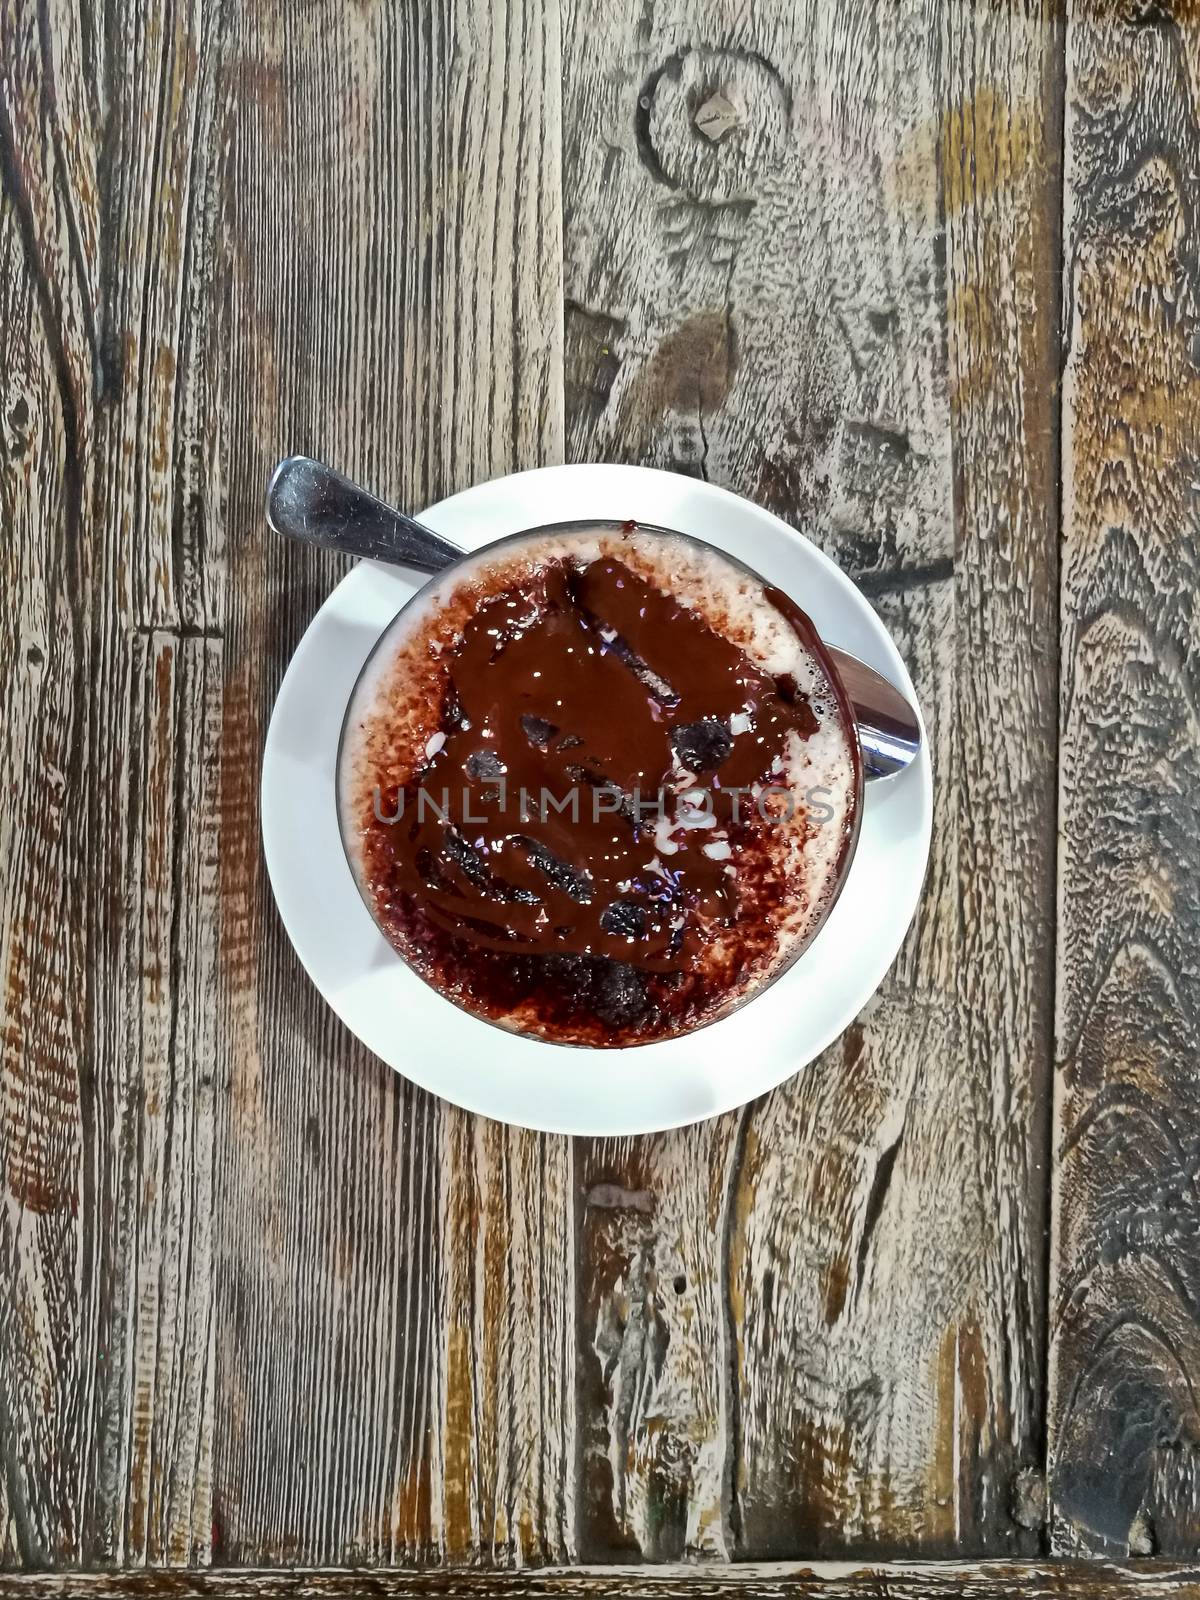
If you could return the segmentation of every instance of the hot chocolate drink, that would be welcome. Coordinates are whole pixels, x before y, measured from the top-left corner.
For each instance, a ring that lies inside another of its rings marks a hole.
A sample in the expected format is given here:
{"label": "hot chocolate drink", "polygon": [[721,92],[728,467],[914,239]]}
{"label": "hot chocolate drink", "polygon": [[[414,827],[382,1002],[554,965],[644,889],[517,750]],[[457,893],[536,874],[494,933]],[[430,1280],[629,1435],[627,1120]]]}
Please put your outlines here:
{"label": "hot chocolate drink", "polygon": [[339,810],[348,853],[359,888],[388,939],[418,973],[449,998],[485,1019],[546,1040],[588,1046],[635,1045],[669,1037],[715,1020],[764,986],[796,957],[816,931],[839,889],[857,826],[862,778],[851,710],[811,623],[788,598],[716,551],[684,537],[631,525],[568,525],[503,541],[458,564],[421,591],[394,622],[359,679],[347,715],[339,766]]}

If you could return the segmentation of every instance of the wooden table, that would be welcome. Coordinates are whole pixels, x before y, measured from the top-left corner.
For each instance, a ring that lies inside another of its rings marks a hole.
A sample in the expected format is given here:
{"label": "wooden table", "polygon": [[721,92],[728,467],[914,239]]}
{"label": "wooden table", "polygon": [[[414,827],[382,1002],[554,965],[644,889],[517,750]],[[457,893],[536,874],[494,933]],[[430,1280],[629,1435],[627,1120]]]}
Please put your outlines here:
{"label": "wooden table", "polygon": [[[19,1595],[365,1593],[362,1579],[247,1579],[247,1567],[696,1563],[691,1593],[879,1594],[1195,1593],[1200,1525],[1200,654],[1200,6],[1186,0],[256,0],[0,0],[0,527],[3,531],[2,954],[5,1001],[0,1099],[0,1553],[10,1568],[213,1566],[223,1577],[12,1577]],[[934,848],[922,910],[881,994],[817,1064],[745,1111],[665,1136],[611,1141],[536,1136],[475,1119],[407,1085],[349,1038],[305,979],[275,916],[260,854],[257,792],[263,732],[286,660],[342,565],[268,537],[260,507],[270,464],[290,450],[318,454],[413,508],[486,476],[560,459],[641,461],[727,484],[806,530],[856,577],[900,642],[930,715],[938,785]],[[689,1593],[675,1565],[656,1575],[379,1576],[370,1593],[648,1595]]]}

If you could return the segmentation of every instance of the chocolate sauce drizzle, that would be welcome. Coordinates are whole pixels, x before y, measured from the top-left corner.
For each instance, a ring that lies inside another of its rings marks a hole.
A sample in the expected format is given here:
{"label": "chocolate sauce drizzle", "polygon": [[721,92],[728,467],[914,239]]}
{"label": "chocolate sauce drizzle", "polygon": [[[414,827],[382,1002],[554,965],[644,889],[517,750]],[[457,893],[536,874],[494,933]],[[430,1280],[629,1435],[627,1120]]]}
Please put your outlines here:
{"label": "chocolate sauce drizzle", "polygon": [[[552,561],[484,603],[468,621],[450,660],[439,728],[404,793],[388,793],[367,809],[362,822],[364,871],[380,924],[427,978],[472,1009],[501,1020],[518,1010],[542,1036],[575,1043],[628,1044],[681,1031],[706,1017],[739,979],[738,972],[715,973],[700,958],[717,930],[735,928],[746,971],[773,946],[781,886],[751,789],[777,780],[790,732],[807,739],[820,724],[812,706],[790,678],[773,679],[696,613],[616,559],[604,555],[582,568],[566,560]],[[819,653],[810,624],[785,596],[769,597]],[[678,793],[691,785],[711,797],[692,796],[693,827],[677,826]]]}

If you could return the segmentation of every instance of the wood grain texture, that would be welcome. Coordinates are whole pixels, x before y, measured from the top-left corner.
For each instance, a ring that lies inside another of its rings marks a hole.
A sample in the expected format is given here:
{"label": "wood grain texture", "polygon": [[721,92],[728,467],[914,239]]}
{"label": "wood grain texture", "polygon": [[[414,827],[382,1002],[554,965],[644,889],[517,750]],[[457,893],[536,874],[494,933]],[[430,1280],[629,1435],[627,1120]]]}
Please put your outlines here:
{"label": "wood grain texture", "polygon": [[1200,282],[1197,266],[1197,173],[1200,168],[1200,18],[1191,4],[1070,7],[1067,46],[1065,237],[1069,341],[1065,380],[1057,1088],[1050,1463],[1054,1545],[1063,1550],[1193,1551],[1200,1536],[1200,1219],[1196,1183],[1200,1130],[1196,1019],[1199,996],[1200,863],[1197,613],[1200,543],[1195,491],[1200,472]]}
{"label": "wood grain texture", "polygon": [[712,1556],[729,1555],[724,1512],[730,1445],[724,1423],[728,1360],[721,1253],[733,1153],[734,1119],[724,1118],[661,1137],[577,1142],[577,1390],[579,1451],[579,1558],[671,1560],[687,1552]]}
{"label": "wood grain texture", "polygon": [[[207,1472],[211,1424],[211,1235],[216,751],[220,725],[221,619],[187,575],[187,514],[174,515],[172,471],[207,349],[202,320],[181,335],[193,274],[203,282],[212,34],[175,14],[157,17],[132,48],[89,10],[16,4],[4,6],[0,112],[3,478],[7,628],[2,665],[5,705],[3,1168],[0,1406],[7,1556],[27,1562],[125,1557],[131,1551],[184,1560],[208,1537]],[[163,82],[177,87],[146,120],[132,113]],[[202,459],[210,418],[191,416],[191,450]]]}
{"label": "wood grain texture", "polygon": [[322,453],[412,505],[496,472],[559,457],[562,442],[558,19],[553,4],[310,6],[63,7],[6,0],[0,11],[0,412],[6,617],[0,662],[5,700],[2,906],[5,1001],[0,1128],[0,1538],[8,1562],[348,1561],[470,1554],[500,1561],[571,1556],[570,1144],[478,1124],[410,1088],[347,1039],[305,980],[271,907],[258,844],[258,772],[268,711],[289,652],[339,570],[333,562],[268,542],[260,505],[270,464],[294,447]]}
{"label": "wood grain texture", "polygon": [[[222,951],[230,994],[230,1086],[219,1128],[229,1172],[219,1211],[217,1386],[225,1422],[214,1437],[214,1560],[315,1562],[569,1557],[570,1366],[563,1308],[570,1301],[569,1145],[479,1124],[397,1079],[343,1033],[303,975],[272,910],[257,842],[258,766],[268,710],[283,665],[337,570],[333,563],[265,540],[258,506],[273,458],[299,449],[331,460],[399,502],[416,506],[476,479],[557,456],[561,448],[557,15],[540,5],[346,8],[331,4],[277,12],[235,7],[229,19],[226,234],[238,245],[229,267],[237,423],[229,451],[230,593],[223,813]],[[279,216],[306,219],[281,239]]]}
{"label": "wood grain texture", "polygon": [[[286,6],[223,0],[71,7],[57,0],[0,0],[0,691],[6,711],[0,742],[0,1559],[6,1564],[536,1562],[1038,1550],[1044,1437],[1043,1254],[1056,731],[1062,744],[1049,1476],[1056,1551],[1192,1554],[1200,1537],[1197,1134],[1196,528],[1200,13],[1185,0],[844,0],[767,5],[501,0]],[[275,918],[258,846],[258,771],[269,708],[286,659],[341,567],[265,537],[260,496],[271,462],[293,448],[324,456],[408,505],[564,450],[574,459],[635,459],[734,486],[806,530],[862,581],[901,643],[926,704],[939,779],[935,849],[920,918],[880,996],[825,1058],[745,1112],[658,1139],[568,1142],[477,1122],[403,1083],[348,1039],[307,984]],[[1117,1593],[1135,1574],[1071,1567],[685,1571],[696,1592]],[[174,1577],[179,1593],[476,1592],[499,1578],[433,1573],[427,1579]],[[665,1573],[511,1575],[511,1593],[674,1593],[686,1578]],[[1062,604],[1056,618],[1058,277],[1067,277]],[[1144,1567],[1143,1593],[1194,1591],[1195,1573]],[[71,1578],[96,1593],[137,1592],[136,1579]]]}
{"label": "wood grain texture", "polygon": [[1200,1568],[1150,1561],[1121,1567],[1095,1561],[1050,1564],[989,1562],[979,1564],[947,1561],[860,1567],[847,1563],[614,1567],[502,1572],[432,1570],[423,1572],[349,1571],[116,1573],[10,1577],[0,1592],[21,1600],[173,1600],[352,1600],[418,1600],[425,1596],[456,1600],[478,1600],[492,1595],[521,1600],[727,1600],[779,1600],[804,1594],[827,1600],[1007,1600],[1015,1594],[1029,1600],[1078,1595],[1091,1600],[1191,1600],[1200,1590]]}
{"label": "wood grain texture", "polygon": [[[580,1241],[581,1351],[597,1308],[626,1292],[631,1258],[654,1263],[653,1307],[636,1324],[640,1424],[631,1440],[615,1386],[581,1392],[580,1432],[602,1461],[585,1492],[583,1549],[661,1551],[661,1528],[734,1555],[1037,1548],[1036,1516],[1009,1503],[1020,1472],[1036,1474],[1040,1449],[1045,1101],[1050,1045],[1049,960],[1054,733],[1054,296],[1058,41],[1051,7],[872,5],[714,8],[675,4],[567,9],[564,40],[567,435],[571,458],[629,458],[709,478],[749,494],[808,532],[858,576],[899,639],[925,701],[939,781],[934,857],[922,912],[891,979],[843,1041],[796,1080],[736,1118],[619,1149],[584,1146],[575,1163],[618,1194],[643,1198],[620,1222],[586,1219]],[[686,1307],[665,1289],[679,1215],[691,1218]],[[668,1505],[655,1478],[661,1461],[687,1462]],[[665,1352],[661,1379],[641,1353],[651,1323]],[[715,1474],[696,1465],[724,1451],[719,1525]],[[1005,936],[985,949],[975,924]]]}

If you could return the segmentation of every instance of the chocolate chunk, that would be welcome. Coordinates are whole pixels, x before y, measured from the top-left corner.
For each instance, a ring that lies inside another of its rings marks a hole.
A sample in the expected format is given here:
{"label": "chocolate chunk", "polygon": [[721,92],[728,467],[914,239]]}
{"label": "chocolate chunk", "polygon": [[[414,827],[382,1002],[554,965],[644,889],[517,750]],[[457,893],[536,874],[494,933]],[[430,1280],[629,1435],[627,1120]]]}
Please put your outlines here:
{"label": "chocolate chunk", "polygon": [[543,718],[530,714],[523,714],[520,719],[523,730],[532,745],[542,750],[548,749],[550,742],[558,731],[555,725]]}
{"label": "chocolate chunk", "polygon": [[655,700],[666,709],[671,709],[678,705],[679,694],[618,636],[608,637],[602,634],[605,639],[605,649],[623,664]]}
{"label": "chocolate chunk", "polygon": [[446,829],[443,845],[443,851],[446,857],[460,868],[469,881],[486,892],[490,889],[491,873],[480,854],[456,829]]}
{"label": "chocolate chunk", "polygon": [[647,1008],[647,997],[644,976],[639,970],[623,962],[604,960],[595,975],[593,1009],[599,1019],[614,1028],[626,1027],[643,1016]]}
{"label": "chocolate chunk", "polygon": [[465,770],[470,778],[483,782],[498,782],[504,775],[507,769],[504,763],[494,750],[484,748],[470,754],[465,764]]}
{"label": "chocolate chunk", "polygon": [[520,835],[513,841],[523,847],[530,861],[554,885],[580,904],[590,904],[592,897],[592,883],[587,873],[578,869],[557,855],[539,841],[529,836]]}
{"label": "chocolate chunk", "polygon": [[422,848],[416,855],[415,864],[422,881],[431,888],[442,891],[448,890],[451,886],[442,871],[436,858],[430,850]]}
{"label": "chocolate chunk", "polygon": [[703,718],[695,722],[679,726],[671,730],[670,738],[678,760],[689,772],[700,773],[714,771],[727,759],[732,749],[732,737],[726,724],[715,718]]}
{"label": "chocolate chunk", "polygon": [[536,893],[526,887],[512,884],[495,876],[490,870],[481,853],[454,828],[446,829],[443,846],[444,854],[455,863],[474,886],[491,899],[534,906],[540,902]]}
{"label": "chocolate chunk", "polygon": [[561,997],[572,1015],[583,1018],[594,1018],[613,1030],[639,1023],[650,1010],[645,978],[636,968],[625,962],[575,953],[562,953],[549,956],[518,959],[514,965],[522,985],[545,991],[549,989]]}
{"label": "chocolate chunk", "polygon": [[634,798],[608,779],[600,772],[577,765],[570,765],[565,769],[574,782],[585,785],[605,798],[603,806],[595,798],[589,803],[596,816],[607,814],[619,815],[636,828],[641,820]]}
{"label": "chocolate chunk", "polygon": [[609,904],[600,915],[601,928],[614,936],[635,939],[643,937],[646,930],[646,911],[634,901],[618,900]]}

